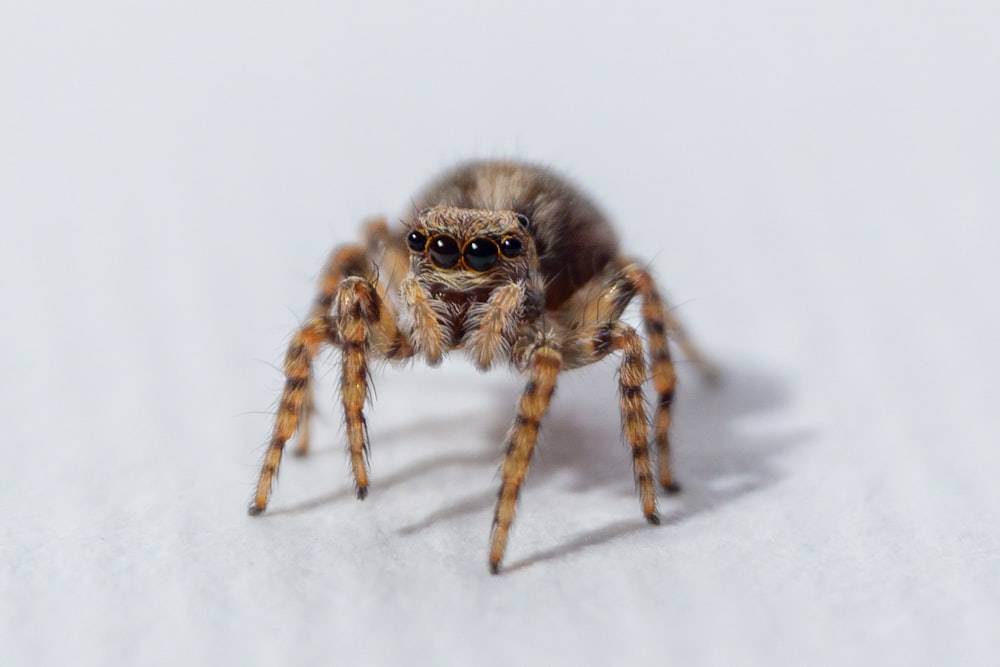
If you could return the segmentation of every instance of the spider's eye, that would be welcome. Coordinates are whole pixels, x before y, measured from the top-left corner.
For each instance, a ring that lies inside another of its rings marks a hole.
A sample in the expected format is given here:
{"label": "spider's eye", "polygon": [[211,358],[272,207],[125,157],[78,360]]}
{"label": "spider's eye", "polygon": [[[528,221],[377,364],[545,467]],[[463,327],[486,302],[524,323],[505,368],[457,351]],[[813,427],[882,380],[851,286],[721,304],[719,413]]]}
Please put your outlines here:
{"label": "spider's eye", "polygon": [[514,258],[519,256],[522,252],[523,248],[522,241],[515,237],[508,237],[501,242],[501,250],[506,258]]}
{"label": "spider's eye", "polygon": [[418,231],[412,231],[407,234],[406,240],[409,248],[414,251],[423,252],[426,246],[426,237]]}
{"label": "spider's eye", "polygon": [[498,257],[498,249],[496,244],[492,240],[484,238],[476,238],[469,242],[466,247],[464,254],[464,259],[467,266],[475,271],[486,271],[496,264]]}
{"label": "spider's eye", "polygon": [[431,259],[435,265],[441,268],[453,268],[458,262],[461,255],[461,251],[456,241],[449,236],[442,235],[431,238],[429,246],[429,254]]}
{"label": "spider's eye", "polygon": [[517,218],[521,226],[526,229],[530,226],[530,220],[526,215],[522,214],[517,214]]}

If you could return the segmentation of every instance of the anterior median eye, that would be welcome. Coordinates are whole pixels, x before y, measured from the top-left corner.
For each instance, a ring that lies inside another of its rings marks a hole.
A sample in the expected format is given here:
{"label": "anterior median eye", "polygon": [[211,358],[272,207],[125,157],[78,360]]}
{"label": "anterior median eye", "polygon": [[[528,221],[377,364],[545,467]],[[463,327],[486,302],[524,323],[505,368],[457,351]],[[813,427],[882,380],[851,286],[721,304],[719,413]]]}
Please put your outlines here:
{"label": "anterior median eye", "polygon": [[412,231],[407,234],[407,244],[410,249],[417,252],[423,252],[426,246],[426,237],[418,231]]}
{"label": "anterior median eye", "polygon": [[466,247],[464,255],[465,262],[468,267],[475,271],[485,271],[495,265],[498,259],[498,249],[496,244],[492,240],[484,238],[477,238],[469,242]]}
{"label": "anterior median eye", "polygon": [[441,268],[453,268],[458,262],[461,255],[461,251],[456,241],[449,236],[441,235],[432,238],[429,245],[429,254],[432,261],[435,265]]}

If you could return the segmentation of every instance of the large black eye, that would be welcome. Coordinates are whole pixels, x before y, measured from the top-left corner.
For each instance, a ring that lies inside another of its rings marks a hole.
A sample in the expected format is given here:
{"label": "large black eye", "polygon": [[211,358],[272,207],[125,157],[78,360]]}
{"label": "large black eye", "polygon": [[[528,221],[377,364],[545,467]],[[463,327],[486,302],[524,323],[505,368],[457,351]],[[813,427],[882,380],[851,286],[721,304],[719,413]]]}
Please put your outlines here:
{"label": "large black eye", "polygon": [[526,215],[522,214],[517,214],[517,218],[521,226],[526,229],[530,226],[530,220]]}
{"label": "large black eye", "polygon": [[412,251],[423,252],[426,246],[426,237],[418,231],[412,231],[408,233],[406,238],[408,246]]}
{"label": "large black eye", "polygon": [[460,249],[456,241],[449,236],[442,235],[433,237],[430,241],[429,248],[429,254],[434,264],[441,268],[453,268],[458,262],[461,255]]}
{"label": "large black eye", "polygon": [[476,238],[469,242],[466,247],[464,255],[465,262],[468,267],[475,271],[485,271],[495,265],[498,259],[498,249],[496,244],[492,240],[484,238]]}
{"label": "large black eye", "polygon": [[522,252],[523,248],[521,240],[515,237],[508,237],[501,242],[501,249],[505,257],[512,258],[518,257]]}

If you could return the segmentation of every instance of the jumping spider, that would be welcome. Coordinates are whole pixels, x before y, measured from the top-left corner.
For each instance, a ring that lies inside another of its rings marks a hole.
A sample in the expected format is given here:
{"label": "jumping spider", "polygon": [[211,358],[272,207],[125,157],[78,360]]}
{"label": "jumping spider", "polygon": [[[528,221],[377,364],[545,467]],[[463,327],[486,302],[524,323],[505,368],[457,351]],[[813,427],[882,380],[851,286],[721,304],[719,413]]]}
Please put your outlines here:
{"label": "jumping spider", "polygon": [[507,440],[506,453],[500,469],[501,484],[492,526],[489,566],[494,574],[499,570],[520,489],[559,373],[598,361],[620,350],[619,391],[624,436],[629,445],[643,514],[649,523],[658,524],[653,466],[647,444],[649,427],[642,389],[647,373],[642,337],[619,317],[637,294],[650,355],[649,370],[657,396],[652,428],[659,466],[659,483],[670,493],[679,489],[672,472],[668,434],[676,379],[666,337],[669,330],[690,360],[704,361],[679,326],[644,266],[619,254],[617,239],[607,219],[585,196],[555,174],[541,168],[515,162],[487,161],[463,165],[444,175],[419,196],[400,229],[391,231],[383,219],[365,225],[365,243],[335,248],[322,275],[312,313],[291,340],[284,362],[285,385],[249,513],[256,516],[265,510],[285,443],[297,432],[297,454],[307,452],[313,401],[312,361],[326,344],[340,349],[340,390],[357,498],[364,499],[368,493],[367,433],[363,407],[369,392],[369,361],[419,358],[434,367],[449,351],[462,349],[480,371],[505,362],[528,375]]}

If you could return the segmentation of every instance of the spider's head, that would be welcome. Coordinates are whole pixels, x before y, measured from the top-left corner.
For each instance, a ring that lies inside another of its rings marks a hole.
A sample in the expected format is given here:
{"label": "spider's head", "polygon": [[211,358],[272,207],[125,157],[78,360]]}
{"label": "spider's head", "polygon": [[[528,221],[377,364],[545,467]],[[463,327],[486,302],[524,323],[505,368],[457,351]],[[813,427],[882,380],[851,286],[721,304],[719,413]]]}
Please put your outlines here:
{"label": "spider's head", "polygon": [[422,283],[442,289],[460,291],[487,289],[526,277],[532,264],[536,259],[536,251],[529,230],[530,223],[527,217],[514,211],[465,209],[447,206],[437,206],[422,210],[416,220],[408,225],[406,242],[411,254],[411,266],[414,274]]}

